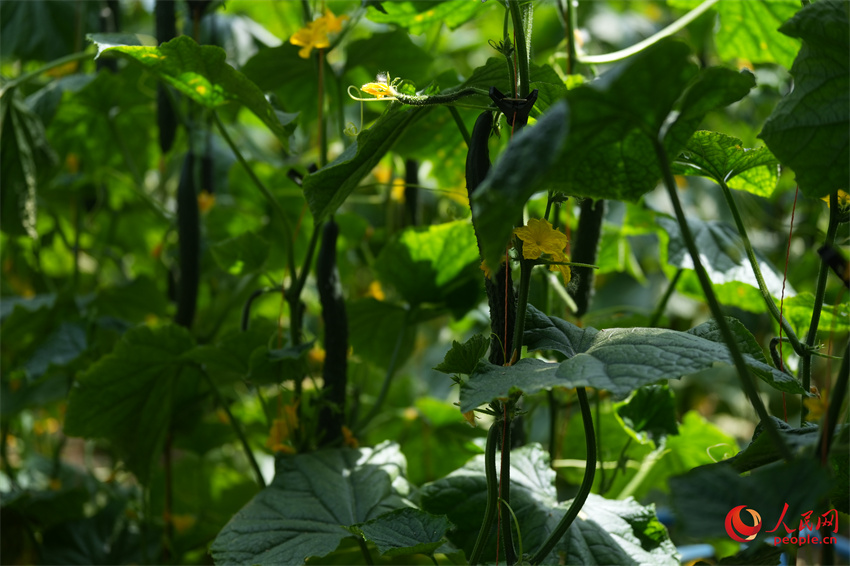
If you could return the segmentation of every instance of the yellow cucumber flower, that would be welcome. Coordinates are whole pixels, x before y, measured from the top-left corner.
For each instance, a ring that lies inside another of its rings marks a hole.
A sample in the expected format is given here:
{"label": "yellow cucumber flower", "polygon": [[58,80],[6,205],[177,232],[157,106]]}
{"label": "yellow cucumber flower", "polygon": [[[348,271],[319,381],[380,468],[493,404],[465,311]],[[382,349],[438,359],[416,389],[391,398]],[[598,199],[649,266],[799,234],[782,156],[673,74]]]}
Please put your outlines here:
{"label": "yellow cucumber flower", "polygon": [[330,42],[328,36],[329,33],[339,32],[342,26],[342,22],[349,17],[344,15],[338,18],[329,10],[326,9],[325,15],[308,24],[291,36],[290,43],[302,47],[299,51],[299,56],[308,59],[313,48],[319,49],[330,47]]}
{"label": "yellow cucumber flower", "polygon": [[552,228],[551,224],[546,219],[537,219],[531,218],[526,226],[515,229],[514,233],[524,243],[522,252],[525,259],[537,259],[546,254],[557,257],[562,257],[567,244],[567,238],[565,234]]}
{"label": "yellow cucumber flower", "polygon": [[380,98],[394,96],[394,94],[387,83],[373,82],[362,85],[361,90],[366,93],[373,95],[380,99]]}

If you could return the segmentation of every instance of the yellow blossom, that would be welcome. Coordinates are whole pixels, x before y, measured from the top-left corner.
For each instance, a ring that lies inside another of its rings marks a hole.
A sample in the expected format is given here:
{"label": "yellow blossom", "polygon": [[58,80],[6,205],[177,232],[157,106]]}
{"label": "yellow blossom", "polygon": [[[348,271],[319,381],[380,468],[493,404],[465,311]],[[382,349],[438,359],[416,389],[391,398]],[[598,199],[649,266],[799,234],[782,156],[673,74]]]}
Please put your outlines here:
{"label": "yellow blossom", "polygon": [[[839,189],[837,193],[837,201],[840,209],[842,210],[850,207],[850,193]],[[828,196],[821,199],[827,203],[829,207],[830,197]]]}
{"label": "yellow blossom", "polygon": [[551,224],[545,219],[535,219],[531,218],[528,222],[526,226],[515,229],[514,232],[523,243],[523,257],[526,259],[538,259],[544,254],[561,257],[567,244],[567,239],[565,234],[557,230],[553,229]]}
{"label": "yellow blossom", "polygon": [[[561,273],[564,284],[566,286],[568,285],[571,279],[571,268],[567,265],[556,265],[552,264],[554,265],[550,265],[550,271],[560,271]],[[563,256],[559,258],[558,257],[557,261],[567,261],[567,257]]]}
{"label": "yellow blossom", "polygon": [[299,56],[308,59],[313,48],[319,49],[330,47],[330,42],[328,36],[329,33],[339,32],[342,27],[342,22],[349,17],[344,15],[337,18],[330,10],[326,9],[325,14],[296,32],[290,39],[290,43],[302,47],[299,51]]}
{"label": "yellow blossom", "polygon": [[201,212],[204,213],[208,212],[215,204],[215,196],[207,191],[203,189],[198,196],[198,207]]}
{"label": "yellow blossom", "polygon": [[476,417],[474,411],[463,412],[462,414],[464,418],[469,425],[474,428],[476,426],[475,423]]}
{"label": "yellow blossom", "polygon": [[276,452],[281,452],[289,454],[294,454],[297,450],[287,443],[291,440],[292,433],[298,428],[298,413],[297,415],[298,402],[294,403],[283,407],[283,417],[274,419],[266,444],[266,446]]}
{"label": "yellow blossom", "polygon": [[362,85],[361,90],[366,93],[373,95],[380,99],[384,97],[395,96],[387,83],[372,82]]}
{"label": "yellow blossom", "polygon": [[370,284],[366,296],[374,298],[379,301],[384,301],[386,297],[381,285],[379,281],[373,280]]}
{"label": "yellow blossom", "polygon": [[359,442],[357,438],[356,439],[351,430],[346,426],[342,426],[341,429],[344,439],[344,443],[345,445],[355,449],[359,447]]}

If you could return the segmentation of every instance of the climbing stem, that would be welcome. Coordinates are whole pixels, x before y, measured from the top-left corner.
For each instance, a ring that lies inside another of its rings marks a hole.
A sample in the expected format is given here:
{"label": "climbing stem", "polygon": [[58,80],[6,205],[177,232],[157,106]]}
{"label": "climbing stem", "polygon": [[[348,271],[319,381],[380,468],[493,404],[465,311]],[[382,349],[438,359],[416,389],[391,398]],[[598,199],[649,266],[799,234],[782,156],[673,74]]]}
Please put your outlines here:
{"label": "climbing stem", "polygon": [[485,475],[487,483],[487,496],[485,514],[476,541],[469,559],[469,564],[474,566],[480,563],[481,556],[490,534],[496,515],[498,503],[498,481],[496,471],[496,450],[500,424],[497,420],[491,426],[488,433],[485,451]]}
{"label": "climbing stem", "polygon": [[[519,79],[519,85],[518,98],[527,98],[530,92],[529,67],[529,57],[526,33],[527,29],[526,25],[530,26],[532,3],[527,3],[521,8],[518,0],[507,0],[508,5],[510,12],[513,26]],[[521,12],[528,11],[524,14]]]}
{"label": "climbing stem", "polygon": [[848,380],[850,380],[850,344],[845,349],[835,387],[829,392],[829,404],[825,420],[822,424],[821,429],[821,441],[819,445],[822,449],[822,461],[825,462],[830,450],[835,431],[840,415],[841,409],[844,403],[848,387]]}
{"label": "climbing stem", "polygon": [[451,114],[466,144],[468,149],[471,143],[471,138],[470,134],[457,109],[453,105],[448,105],[447,107]]}
{"label": "climbing stem", "polygon": [[675,288],[683,272],[683,268],[679,268],[670,282],[664,294],[652,315],[648,325],[651,328],[656,327],[662,316],[669,300],[675,290]]}
{"label": "climbing stem", "polygon": [[[828,264],[822,258],[817,279],[813,310],[811,316],[811,321],[805,343],[809,350],[814,349],[817,333],[829,272]],[[830,195],[829,208],[829,221],[824,245],[829,246],[833,245],[839,221],[839,210],[837,190]],[[801,361],[800,370],[800,377],[802,386],[807,393],[811,387],[812,356],[804,356]],[[801,427],[808,413],[804,404],[801,409]]]}
{"label": "climbing stem", "polygon": [[582,415],[585,434],[587,457],[585,473],[580,487],[567,512],[561,520],[556,528],[533,555],[530,560],[530,564],[535,565],[540,564],[551,552],[566,532],[582,508],[590,492],[594,479],[597,462],[597,450],[591,410],[585,387],[578,387],[576,390]]}
{"label": "climbing stem", "polygon": [[731,190],[725,182],[721,182],[720,185],[727,203],[732,213],[734,220],[754,273],[757,280],[759,289],[771,315],[780,323],[782,330],[788,338],[795,352],[804,359],[809,356],[807,350],[797,337],[790,325],[781,314],[768,290],[760,269],[759,264],[749,238],[743,221]]}
{"label": "climbing stem", "polygon": [[520,261],[521,276],[516,311],[513,340],[513,353],[510,359],[513,364],[521,357],[523,341],[523,336],[525,320],[527,308],[532,269],[534,265],[533,261],[524,259]]}
{"label": "climbing stem", "polygon": [[711,282],[700,260],[700,255],[678,196],[675,181],[669,165],[669,161],[661,138],[654,139],[654,147],[668,193],[673,205],[678,223],[708,305],[731,356],[745,392],[776,447],[785,460],[791,460],[792,454],[780,435],[775,423],[770,417],[759,395],[755,384],[732,332],[713,291]]}
{"label": "climbing stem", "polygon": [[677,33],[696,19],[716,4],[720,0],[707,0],[662,30],[646,39],[628,48],[608,54],[600,55],[584,55],[578,57],[578,61],[585,64],[603,64],[616,62],[627,58],[636,54],[657,43],[661,40]]}

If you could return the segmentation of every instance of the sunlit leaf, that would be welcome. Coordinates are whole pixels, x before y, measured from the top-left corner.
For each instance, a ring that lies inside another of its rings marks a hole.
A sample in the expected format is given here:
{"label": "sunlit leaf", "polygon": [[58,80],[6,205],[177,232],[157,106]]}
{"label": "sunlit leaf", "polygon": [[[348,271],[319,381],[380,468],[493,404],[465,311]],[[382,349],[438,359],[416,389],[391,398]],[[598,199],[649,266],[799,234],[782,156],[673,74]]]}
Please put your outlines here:
{"label": "sunlit leaf", "polygon": [[803,44],[790,70],[794,80],[794,89],[779,102],[759,135],[781,162],[794,170],[801,191],[809,197],[820,198],[838,189],[847,189],[850,176],[850,85],[850,63],[846,57],[850,44],[850,17],[847,12],[847,3],[839,0],[826,0],[809,4],[780,28],[785,35],[802,38]]}
{"label": "sunlit leaf", "polygon": [[281,124],[280,119],[257,85],[226,63],[224,50],[216,46],[200,45],[187,36],[180,36],[157,47],[135,46],[117,46],[111,43],[112,37],[108,34],[91,34],[89,38],[99,46],[99,56],[112,54],[122,56],[139,64],[179,92],[205,108],[214,109],[227,103],[236,102],[248,108],[276,135],[284,147],[288,147],[288,138],[291,132]]}
{"label": "sunlit leaf", "polygon": [[445,516],[437,516],[417,509],[407,508],[390,512],[368,522],[356,526],[356,530],[360,532],[366,540],[375,544],[382,556],[388,557],[415,554],[431,554],[444,543],[443,537],[452,524]]}
{"label": "sunlit leaf", "polygon": [[769,197],[775,189],[778,177],[778,160],[764,147],[751,149],[743,148],[741,140],[717,132],[697,131],[689,141],[685,149],[673,166],[674,173],[678,174],[708,177],[719,183],[725,183],[732,188],[746,191],[759,196]]}

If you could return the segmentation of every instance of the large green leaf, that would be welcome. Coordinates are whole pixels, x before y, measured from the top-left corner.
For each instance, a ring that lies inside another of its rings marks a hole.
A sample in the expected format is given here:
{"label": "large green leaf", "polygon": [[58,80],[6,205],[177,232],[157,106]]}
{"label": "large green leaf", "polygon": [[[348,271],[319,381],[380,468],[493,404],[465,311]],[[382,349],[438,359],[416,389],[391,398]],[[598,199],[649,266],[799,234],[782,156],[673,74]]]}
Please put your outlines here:
{"label": "large green leaf", "polygon": [[466,219],[422,228],[408,228],[383,248],[374,265],[378,277],[382,283],[393,286],[406,301],[414,305],[425,303],[445,303],[452,306],[471,308],[477,299],[480,282],[479,258],[477,250],[475,234],[471,225]]}
{"label": "large green leaf", "polygon": [[[797,529],[801,513],[815,509],[815,516],[827,510],[818,508],[820,498],[828,492],[831,482],[826,471],[814,460],[808,458],[758,469],[747,476],[741,476],[729,466],[723,463],[697,468],[684,475],[670,479],[673,506],[677,516],[677,527],[684,535],[701,538],[728,536],[724,526],[726,516],[735,507],[742,505],[759,512],[763,525],[755,540],[767,540],[774,536],[789,536],[779,522],[786,503],[788,507],[783,520],[789,528]],[[768,533],[776,526],[780,527],[775,533]]]}
{"label": "large green leaf", "polygon": [[397,102],[392,102],[378,120],[367,130],[362,131],[358,136],[356,142],[348,146],[335,160],[316,172],[306,176],[303,181],[304,193],[315,220],[319,221],[329,214],[333,214],[366,175],[370,172],[406,129],[429,111],[432,107],[405,107]]}
{"label": "large green leaf", "polygon": [[16,88],[0,97],[0,142],[0,183],[4,188],[0,197],[0,217],[3,232],[12,235],[27,235],[36,239],[37,199],[39,187],[45,182],[47,175],[55,163],[56,158],[45,136],[45,129],[41,119],[25,104]]}
{"label": "large green leaf", "polygon": [[193,347],[193,341],[187,330],[175,325],[169,324],[154,328],[143,326],[127,332],[112,353],[101,359],[79,378],[70,395],[65,424],[65,432],[69,435],[90,438],[108,438],[125,459],[128,467],[142,483],[146,483],[153,464],[159,457],[171,419],[171,415],[179,380],[198,379],[198,370],[182,356]]}
{"label": "large green leaf", "polygon": [[[519,390],[529,394],[553,387],[573,387],[587,386],[609,391],[617,398],[625,398],[632,390],[665,379],[676,379],[712,368],[717,364],[733,364],[726,344],[701,337],[700,334],[711,334],[712,326],[698,327],[687,333],[664,329],[634,328],[599,330],[591,328],[580,328],[556,317],[548,317],[529,304],[526,320],[525,342],[529,350],[548,349],[565,354],[568,359],[559,365],[530,358],[523,359],[513,366],[502,367],[481,360],[469,380],[461,386],[461,411],[467,411],[496,398],[504,398]],[[791,376],[772,367],[748,354],[744,354],[748,366],[758,377],[775,388],[790,393],[804,393],[802,386]],[[737,335],[742,327],[733,328]],[[747,338],[738,336],[738,342]]]}
{"label": "large green leaf", "polygon": [[[636,563],[675,564],[675,550],[663,526],[656,520],[653,507],[642,507],[630,498],[623,501],[611,501],[591,493],[579,516],[556,547],[553,554],[564,552],[566,564],[621,564]],[[522,528],[523,552],[533,552],[555,528],[571,502],[558,502],[554,485],[554,473],[549,466],[548,456],[539,445],[534,444],[511,451],[511,506]],[[483,454],[471,460],[462,468],[437,481],[424,485],[421,491],[421,504],[426,511],[437,514],[445,514],[457,527],[449,533],[449,538],[469,555],[483,517],[486,498],[486,483]],[[484,561],[495,559],[495,531],[485,548]],[[547,563],[557,562],[557,556],[551,556]]]}
{"label": "large green leaf", "polygon": [[714,67],[699,71],[691,60],[688,47],[674,40],[664,40],[608,71],[596,80],[568,91],[566,96],[570,109],[569,134],[555,166],[547,174],[547,187],[572,195],[633,201],[654,188],[662,175],[653,142],[663,134],[663,141],[668,160],[673,161],[687,142],[706,113],[741,99],[756,84],[751,74]]}
{"label": "large green leaf", "polygon": [[385,443],[372,449],[366,448],[358,450],[345,448],[281,457],[277,460],[275,479],[240,510],[221,531],[209,549],[217,564],[301,564],[310,556],[324,556],[336,549],[340,542],[351,534],[346,528],[377,518],[390,511],[410,505],[405,500],[410,488],[404,477],[406,463],[396,444]]}
{"label": "large green leaf", "polygon": [[140,323],[150,316],[161,318],[166,316],[169,305],[166,293],[157,287],[156,283],[148,276],[142,275],[125,284],[105,288],[99,291],[96,297],[88,307],[90,314],[95,317],[112,317],[132,323]]}
{"label": "large green leaf", "polygon": [[[735,456],[727,461],[735,470],[741,473],[781,460],[783,455],[776,447],[770,435],[764,433],[763,428],[760,424],[749,445]],[[795,454],[801,457],[811,457],[814,451],[819,449],[820,428],[816,426],[809,426],[802,428],[794,428],[776,417],[772,417],[784,442],[791,450]],[[839,425],[839,430],[847,428],[847,424]]]}
{"label": "large green leaf", "polygon": [[279,117],[258,86],[225,62],[226,52],[219,47],[207,45],[201,46],[187,36],[180,36],[157,47],[126,45],[115,45],[113,37],[109,34],[91,34],[90,39],[99,46],[98,56],[113,54],[122,56],[137,63],[182,94],[205,108],[212,109],[233,102],[243,105],[253,112],[278,138],[283,146],[288,148],[288,140],[291,130],[283,126]]}
{"label": "large green leaf", "polygon": [[[741,283],[758,290],[758,283],[753,272],[741,239],[736,230],[730,225],[717,221],[703,221],[692,216],[687,221],[700,253],[700,260],[715,288],[730,285],[736,287]],[[669,238],[667,246],[667,261],[671,265],[693,271],[693,261],[685,246],[678,223],[670,218],[658,214],[657,221]],[[767,290],[776,298],[781,297],[783,285],[783,274],[774,267],[765,256],[756,250],[756,256]],[[793,288],[786,284],[785,295],[795,295]]]}
{"label": "large green leaf", "polygon": [[[726,61],[744,60],[753,63],[777,63],[789,68],[800,43],[778,32],[778,28],[800,8],[800,3],[796,0],[747,0],[745,1],[719,2],[713,7],[719,15],[719,26],[713,40],[719,56]],[[702,0],[667,0],[673,6],[690,10],[700,4]]]}
{"label": "large green leaf", "polygon": [[481,254],[488,265],[497,265],[511,237],[514,224],[522,215],[523,205],[539,189],[546,172],[551,168],[558,156],[567,133],[569,114],[566,104],[560,102],[540,118],[534,126],[527,127],[512,139],[502,156],[473,194],[471,203],[476,234],[481,245]]}
{"label": "large green leaf", "polygon": [[80,323],[63,322],[35,351],[24,367],[28,379],[33,380],[43,375],[51,365],[61,366],[69,363],[82,354],[88,347],[85,329]]}
{"label": "large green leaf", "polygon": [[455,29],[472,18],[476,13],[488,8],[478,3],[468,2],[464,0],[438,0],[440,1],[420,2],[403,1],[399,2],[385,2],[381,4],[383,9],[379,10],[374,6],[370,6],[367,13],[367,17],[374,22],[387,24],[391,23],[407,29],[412,34],[417,35],[429,29],[436,24],[445,24],[451,29]]}
{"label": "large green leaf", "polygon": [[752,149],[742,148],[742,140],[716,132],[697,131],[688,142],[685,149],[673,166],[674,173],[678,174],[708,177],[719,183],[725,183],[732,188],[746,191],[759,196],[770,197],[777,185],[779,161],[765,147]]}
{"label": "large green leaf", "polygon": [[101,7],[92,3],[76,4],[46,0],[29,0],[25,2],[4,2],[0,7],[0,50],[5,60],[14,58],[29,61],[50,61],[62,57],[79,50],[78,40],[81,29],[96,29],[98,25],[98,15]]}
{"label": "large green leaf", "polygon": [[383,514],[377,518],[357,526],[356,529],[366,540],[375,544],[381,554],[388,557],[415,554],[431,554],[444,543],[443,538],[446,532],[452,525],[445,516],[437,516],[417,509],[405,508]]}
{"label": "large green leaf", "polygon": [[638,389],[628,402],[617,408],[617,412],[627,426],[637,433],[647,432],[654,438],[659,438],[665,435],[673,435],[678,434],[678,426],[676,420],[676,408],[675,397],[667,385],[650,385]]}
{"label": "large green leaf", "polygon": [[850,176],[850,62],[846,56],[850,46],[850,17],[847,10],[847,3],[839,0],[823,0],[807,5],[779,29],[785,34],[803,39],[803,45],[791,69],[794,79],[794,88],[777,106],[759,135],[781,162],[794,170],[801,191],[809,197],[821,198],[838,189],[847,189]]}

